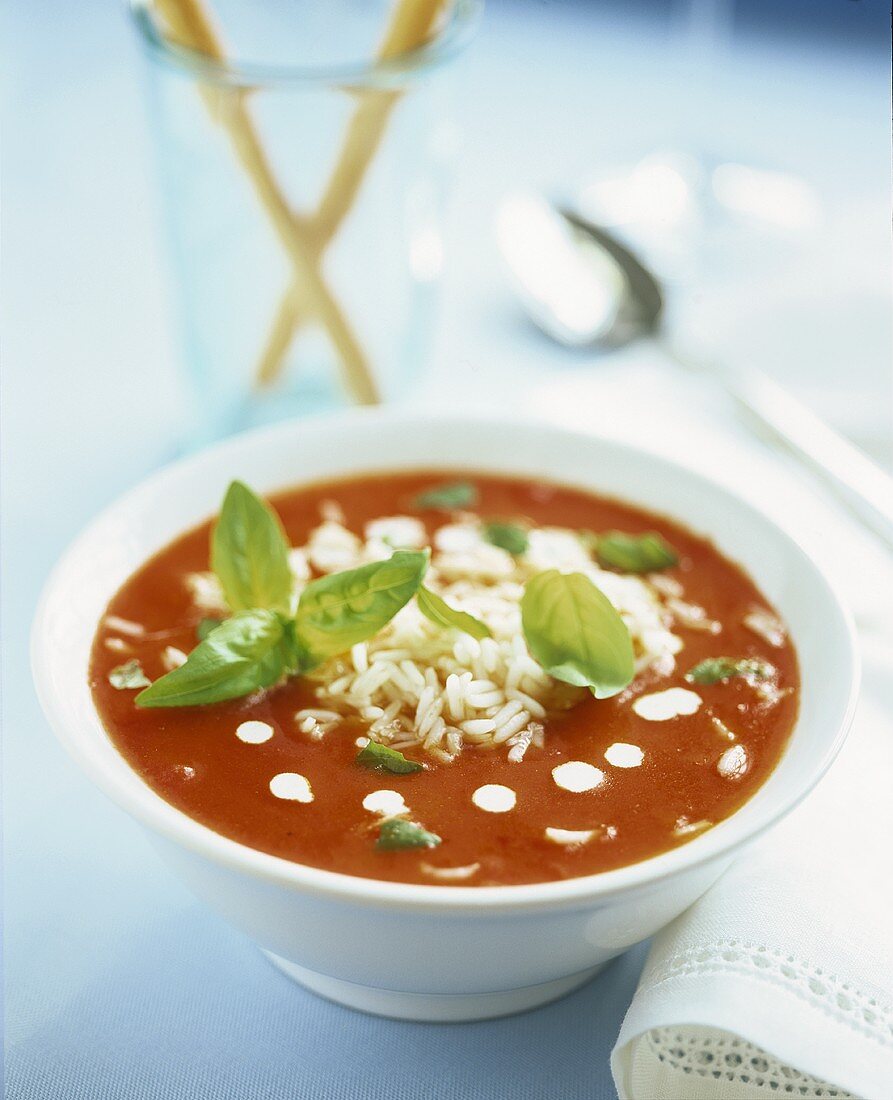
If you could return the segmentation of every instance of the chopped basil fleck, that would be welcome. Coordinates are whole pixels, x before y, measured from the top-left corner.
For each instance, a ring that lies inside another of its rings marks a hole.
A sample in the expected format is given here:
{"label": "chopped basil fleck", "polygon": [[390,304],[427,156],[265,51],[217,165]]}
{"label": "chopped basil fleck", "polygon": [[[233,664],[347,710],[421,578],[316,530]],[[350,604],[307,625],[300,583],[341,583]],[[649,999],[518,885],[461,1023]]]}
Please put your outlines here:
{"label": "chopped basil fleck", "polygon": [[377,850],[395,850],[413,848],[432,848],[437,846],[442,842],[440,837],[426,830],[419,824],[396,817],[384,820],[381,825],[378,838],[375,845]]}
{"label": "chopped basil fleck", "polygon": [[151,682],[145,674],[139,661],[134,658],[123,664],[112,669],[108,674],[108,679],[111,685],[117,689],[122,690],[142,688],[149,686]]}
{"label": "chopped basil fleck", "polygon": [[423,492],[416,496],[414,503],[415,508],[422,510],[441,510],[448,511],[474,507],[478,500],[478,492],[475,486],[466,480],[441,485]]}
{"label": "chopped basil fleck", "polygon": [[484,536],[488,542],[516,556],[524,554],[527,550],[529,545],[528,531],[523,527],[512,523],[493,521],[484,525]]}
{"label": "chopped basil fleck", "polygon": [[375,770],[382,770],[397,774],[409,774],[423,769],[423,765],[407,759],[401,752],[370,740],[366,746],[359,752],[356,758],[356,762],[364,767]]}
{"label": "chopped basil fleck", "polygon": [[722,657],[706,658],[693,667],[686,675],[687,681],[708,685],[726,682],[734,677],[740,677],[750,682],[761,682],[771,679],[774,671],[771,665],[758,659]]}
{"label": "chopped basil fleck", "polygon": [[647,533],[640,536],[633,536],[617,531],[610,531],[596,539],[595,554],[598,561],[602,566],[627,573],[645,573],[659,571],[670,567],[678,563],[678,556],[671,546],[656,532]]}

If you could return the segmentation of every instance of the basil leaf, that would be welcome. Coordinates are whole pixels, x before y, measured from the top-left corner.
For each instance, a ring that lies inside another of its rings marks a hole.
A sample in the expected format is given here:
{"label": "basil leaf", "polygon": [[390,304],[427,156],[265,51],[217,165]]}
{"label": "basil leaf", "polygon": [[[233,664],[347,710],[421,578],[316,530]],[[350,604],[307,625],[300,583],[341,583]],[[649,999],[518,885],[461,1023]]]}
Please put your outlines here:
{"label": "basil leaf", "polygon": [[444,484],[421,493],[414,499],[414,507],[420,510],[434,509],[447,511],[473,507],[478,502],[478,492],[475,486],[467,480]]}
{"label": "basil leaf", "polygon": [[705,659],[693,667],[685,676],[688,681],[707,685],[726,682],[733,677],[741,677],[750,682],[762,682],[771,679],[774,671],[771,665],[760,660],[747,658],[714,657]]}
{"label": "basil leaf", "polygon": [[525,553],[529,545],[527,529],[515,524],[494,521],[486,524],[484,528],[484,537],[489,543],[505,550],[515,556]]}
{"label": "basil leaf", "polygon": [[228,604],[233,611],[263,608],[288,614],[291,610],[292,594],[292,577],[287,558],[288,544],[277,514],[242,482],[234,481],[230,485],[212,535],[211,566],[219,580]]}
{"label": "basil leaf", "polygon": [[134,658],[121,665],[114,668],[108,673],[108,680],[113,687],[120,690],[133,689],[146,687],[152,683],[145,674],[139,661]]}
{"label": "basil leaf", "polygon": [[521,602],[522,625],[530,653],[552,677],[574,685],[588,687],[596,698],[606,698],[618,693],[630,683],[634,674],[633,647],[628,629],[615,608],[594,583],[581,573],[564,574],[553,569],[535,576],[527,582]]}
{"label": "basil leaf", "polygon": [[458,629],[479,640],[486,637],[492,637],[491,632],[485,624],[471,615],[453,608],[444,601],[440,596],[421,585],[417,594],[417,603],[420,611],[431,621],[441,627]]}
{"label": "basil leaf", "polygon": [[430,848],[438,846],[441,842],[441,838],[435,834],[429,832],[419,825],[401,818],[388,818],[382,822],[376,844],[376,850],[393,850],[413,848]]}
{"label": "basil leaf", "polygon": [[656,531],[639,536],[628,535],[618,531],[610,531],[597,538],[595,552],[598,562],[603,566],[627,573],[645,573],[663,570],[677,564],[678,556],[671,546]]}
{"label": "basil leaf", "polygon": [[399,550],[385,561],[371,563],[358,568],[322,577],[308,583],[301,593],[294,625],[296,645],[301,654],[301,665],[304,672],[376,634],[418,591],[428,563],[428,551]]}
{"label": "basil leaf", "polygon": [[422,765],[406,758],[402,753],[371,740],[356,756],[356,763],[373,770],[383,770],[396,774],[409,774],[423,769]]}
{"label": "basil leaf", "polygon": [[200,620],[195,628],[195,633],[199,641],[204,641],[212,631],[222,624],[224,620],[208,617]]}
{"label": "basil leaf", "polygon": [[291,663],[285,627],[275,613],[267,610],[241,611],[221,624],[189,654],[186,663],[163,676],[137,696],[136,702],[139,707],[173,707],[201,705],[244,696],[274,683],[288,670]]}

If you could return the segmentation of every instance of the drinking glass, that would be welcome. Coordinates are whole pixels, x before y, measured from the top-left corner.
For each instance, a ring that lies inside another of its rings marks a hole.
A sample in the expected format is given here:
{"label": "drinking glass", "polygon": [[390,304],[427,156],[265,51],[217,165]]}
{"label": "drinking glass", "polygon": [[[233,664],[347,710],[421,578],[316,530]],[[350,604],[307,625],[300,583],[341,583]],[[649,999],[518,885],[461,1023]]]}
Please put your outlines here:
{"label": "drinking glass", "polygon": [[[172,269],[173,300],[183,359],[195,402],[195,442],[286,416],[315,412],[345,404],[401,400],[423,368],[430,346],[443,248],[442,219],[449,164],[457,143],[453,90],[455,66],[477,23],[479,0],[457,0],[446,7],[435,0],[325,0],[271,0],[263,4],[213,0],[131,0],[131,10],[147,62],[149,100]],[[433,11],[435,17],[425,34],[419,20]]]}

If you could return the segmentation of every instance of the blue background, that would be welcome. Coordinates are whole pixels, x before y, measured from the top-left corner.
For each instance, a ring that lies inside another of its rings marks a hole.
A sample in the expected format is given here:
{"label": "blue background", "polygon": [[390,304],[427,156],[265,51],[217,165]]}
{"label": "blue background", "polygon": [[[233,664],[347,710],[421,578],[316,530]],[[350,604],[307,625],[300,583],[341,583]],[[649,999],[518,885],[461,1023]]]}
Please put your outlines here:
{"label": "blue background", "polygon": [[[597,1098],[614,1096],[606,1061],[641,966],[641,948],[614,963],[590,986],[556,1005],[515,1019],[468,1026],[408,1025],[367,1018],[317,1000],[279,976],[243,939],[201,908],[158,863],[135,825],[89,786],[54,743],[33,696],[26,639],[39,587],[64,545],[101,506],[179,449],[182,428],[180,381],[168,325],[152,163],[145,130],[137,51],[124,12],[113,2],[32,0],[3,6],[4,79],[3,362],[3,703],[7,1095],[14,1100],[301,1097]],[[707,95],[696,97],[674,68],[670,5],[652,2],[538,3],[492,3],[464,76],[470,109],[453,213],[453,235],[433,389],[447,375],[469,386],[511,378],[516,386],[544,380],[559,363],[558,354],[516,318],[488,244],[493,204],[508,187],[523,182],[548,185],[573,179],[613,153],[642,152],[692,130],[734,147],[736,154],[795,170],[813,184],[833,211],[861,194],[885,202],[889,194],[887,5],[871,0],[758,0],[740,5],[733,58]]]}

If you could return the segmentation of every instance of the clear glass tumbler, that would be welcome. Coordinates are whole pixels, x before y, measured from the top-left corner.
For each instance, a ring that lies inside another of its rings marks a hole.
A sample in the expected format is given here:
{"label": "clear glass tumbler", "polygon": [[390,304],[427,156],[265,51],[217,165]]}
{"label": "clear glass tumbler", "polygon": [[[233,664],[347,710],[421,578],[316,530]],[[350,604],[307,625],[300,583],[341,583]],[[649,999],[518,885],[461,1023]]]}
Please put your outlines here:
{"label": "clear glass tumbler", "polygon": [[420,373],[429,349],[443,249],[442,218],[450,159],[456,145],[451,73],[476,24],[480,0],[325,0],[266,0],[132,0],[131,9],[148,61],[150,108],[157,145],[173,272],[174,305],[182,338],[184,362],[196,401],[195,439],[212,438],[246,426],[356,403],[400,400]]}

